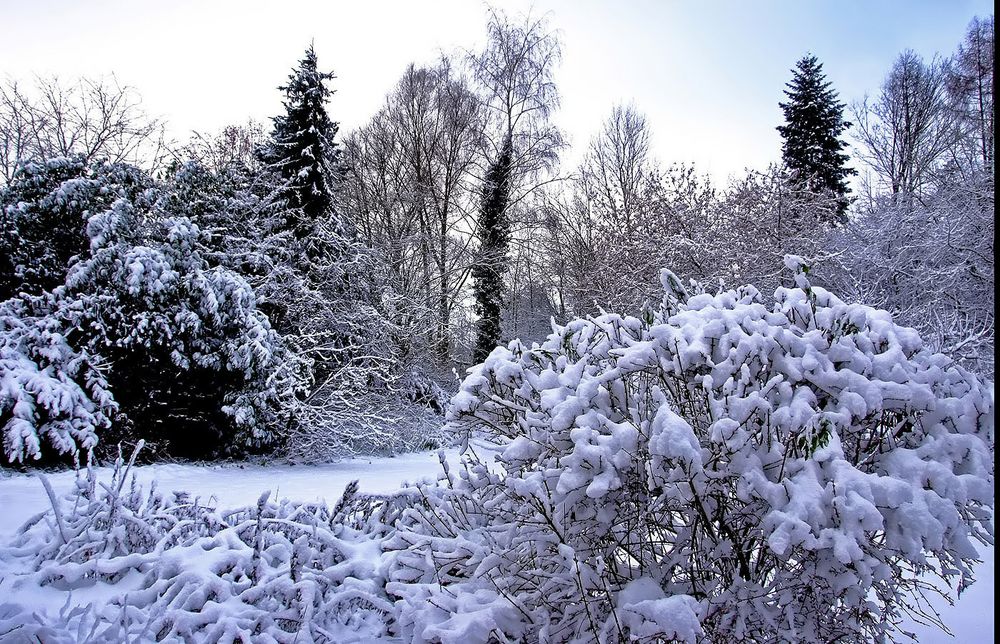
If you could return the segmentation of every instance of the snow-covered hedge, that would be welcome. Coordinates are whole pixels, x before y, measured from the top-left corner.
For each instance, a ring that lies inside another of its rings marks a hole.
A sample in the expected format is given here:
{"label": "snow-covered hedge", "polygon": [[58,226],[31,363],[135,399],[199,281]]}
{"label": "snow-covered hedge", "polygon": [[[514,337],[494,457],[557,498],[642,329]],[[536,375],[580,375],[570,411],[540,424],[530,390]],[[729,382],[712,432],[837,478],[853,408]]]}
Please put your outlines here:
{"label": "snow-covered hedge", "polygon": [[874,641],[895,632],[905,613],[920,613],[927,575],[937,575],[960,588],[971,582],[977,543],[992,542],[994,403],[986,385],[944,356],[927,351],[915,331],[895,325],[887,313],[842,301],[809,283],[803,261],[788,257],[796,284],[777,290],[768,304],[752,286],[713,294],[686,292],[672,273],[664,272],[664,305],[642,319],[608,314],[558,326],[542,345],[498,348],[467,377],[449,412],[451,427],[465,438],[486,440],[498,450],[499,469],[476,463],[452,479],[453,491],[432,503],[432,512],[416,512],[397,536],[400,553],[388,589],[400,598],[400,624],[414,641],[464,642],[526,638],[530,641],[687,641]]}

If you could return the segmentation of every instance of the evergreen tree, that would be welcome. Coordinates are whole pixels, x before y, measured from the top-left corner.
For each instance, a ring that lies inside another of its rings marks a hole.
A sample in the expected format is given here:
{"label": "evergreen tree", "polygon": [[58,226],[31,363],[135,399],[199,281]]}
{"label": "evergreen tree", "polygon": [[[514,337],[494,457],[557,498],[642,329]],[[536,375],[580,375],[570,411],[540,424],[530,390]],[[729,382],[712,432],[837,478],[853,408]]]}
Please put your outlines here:
{"label": "evergreen tree", "polygon": [[248,253],[262,269],[252,285],[269,320],[308,367],[311,377],[289,426],[288,453],[295,458],[325,458],[347,451],[376,449],[371,439],[384,435],[382,427],[395,423],[376,399],[390,395],[399,376],[399,329],[391,322],[392,306],[381,259],[359,240],[354,222],[344,214],[338,192],[344,173],[339,146],[333,141],[338,129],[327,113],[325,103],[332,92],[323,84],[334,75],[318,71],[316,55],[311,45],[285,87],[285,114],[275,118],[270,142],[259,151],[264,166],[260,182],[273,185],[270,196],[258,203],[253,190],[237,196],[230,211],[236,214],[247,207],[257,221],[260,243]]}
{"label": "evergreen tree", "polygon": [[478,226],[480,246],[473,271],[476,311],[479,316],[476,344],[472,358],[473,363],[481,363],[499,342],[501,333],[501,304],[507,261],[507,252],[511,234],[507,210],[509,204],[512,161],[512,144],[509,135],[505,140],[497,159],[490,167],[486,176]]}
{"label": "evergreen tree", "polygon": [[[332,327],[337,322],[326,309],[353,298],[352,282],[369,282],[366,276],[347,269],[360,252],[353,230],[337,212],[335,206],[337,184],[343,172],[338,144],[333,140],[339,128],[326,112],[326,101],[333,93],[325,84],[334,74],[318,71],[315,49],[310,45],[298,66],[289,77],[288,84],[279,88],[285,92],[285,113],[274,118],[271,140],[260,149],[259,155],[264,167],[264,183],[272,182],[272,193],[255,212],[262,238],[259,253],[267,258],[268,269],[258,288],[264,309],[274,325],[283,335],[310,336],[306,345],[325,344],[344,345],[344,337],[331,337]],[[303,346],[304,350],[315,354],[313,346]]]}
{"label": "evergreen tree", "polygon": [[[284,220],[281,229],[292,232],[296,240],[302,240],[313,234],[318,224],[331,217],[333,210],[335,183],[342,172],[339,146],[334,140],[339,126],[328,117],[325,104],[333,92],[323,83],[335,77],[332,73],[318,71],[315,49],[310,45],[295,72],[290,75],[288,84],[278,88],[285,93],[284,107],[287,112],[274,118],[271,141],[260,150],[261,161],[283,181],[278,194],[284,202]],[[334,218],[338,228],[343,228],[343,222]]]}
{"label": "evergreen tree", "polygon": [[777,127],[784,140],[782,147],[783,161],[787,168],[794,173],[795,181],[802,187],[811,191],[832,193],[839,198],[838,217],[843,218],[849,203],[847,178],[857,173],[847,166],[849,156],[844,151],[847,145],[839,138],[851,124],[843,119],[844,104],[838,101],[838,97],[823,73],[821,64],[814,55],[806,55],[796,65],[792,79],[784,93],[790,100],[786,103],[780,103],[787,124]]}

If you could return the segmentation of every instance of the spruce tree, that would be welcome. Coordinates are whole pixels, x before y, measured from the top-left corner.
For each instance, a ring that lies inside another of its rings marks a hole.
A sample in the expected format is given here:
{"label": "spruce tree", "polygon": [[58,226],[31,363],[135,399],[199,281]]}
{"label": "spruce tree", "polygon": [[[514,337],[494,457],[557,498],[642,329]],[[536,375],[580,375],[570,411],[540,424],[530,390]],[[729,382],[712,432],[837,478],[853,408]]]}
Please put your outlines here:
{"label": "spruce tree", "polygon": [[[290,75],[288,84],[278,88],[285,93],[285,113],[273,118],[271,140],[260,152],[261,161],[283,181],[278,195],[283,199],[284,222],[279,228],[292,232],[296,239],[301,240],[313,234],[318,224],[332,218],[335,184],[342,172],[339,146],[334,140],[339,126],[329,118],[326,109],[326,102],[333,92],[324,83],[335,77],[332,73],[318,71],[315,50],[311,44],[296,70]],[[336,228],[342,228],[343,222],[333,217]]]}
{"label": "spruce tree", "polygon": [[786,124],[776,128],[783,137],[782,153],[784,165],[793,173],[794,181],[799,187],[814,192],[827,192],[836,195],[839,203],[837,214],[842,219],[849,203],[847,196],[850,191],[846,178],[857,173],[847,166],[849,155],[844,152],[846,144],[839,138],[850,125],[843,117],[844,104],[839,102],[837,93],[831,87],[816,57],[810,54],[799,60],[785,94],[789,99],[787,103],[778,103],[784,113]]}
{"label": "spruce tree", "polygon": [[507,251],[510,239],[510,223],[506,213],[510,197],[510,186],[513,154],[511,139],[508,135],[497,158],[490,167],[486,175],[478,225],[478,230],[480,245],[473,271],[476,311],[479,316],[476,344],[472,358],[474,363],[481,363],[499,342],[501,333],[501,309],[504,277],[507,267]]}
{"label": "spruce tree", "polygon": [[340,207],[339,189],[344,173],[339,145],[334,141],[338,128],[326,112],[326,101],[332,93],[324,84],[335,76],[318,70],[315,51],[311,45],[283,88],[285,113],[273,119],[271,141],[260,150],[264,183],[272,182],[271,195],[256,212],[262,239],[255,253],[263,258],[266,269],[254,286],[263,310],[294,351],[307,364],[312,377],[289,429],[288,449],[298,457],[316,458],[318,450],[329,457],[328,449],[369,449],[364,439],[382,431],[376,424],[387,422],[376,398],[389,392],[400,371],[397,330],[391,322],[391,299],[380,258],[360,241],[355,226]]}
{"label": "spruce tree", "polygon": [[315,49],[310,45],[286,84],[278,88],[285,93],[284,113],[274,118],[270,140],[260,148],[258,155],[264,167],[264,179],[271,187],[271,193],[257,213],[263,237],[258,254],[265,256],[270,267],[258,289],[263,308],[275,326],[284,335],[311,335],[315,338],[328,334],[331,322],[320,320],[315,317],[332,302],[351,297],[344,291],[351,278],[342,271],[357,253],[355,241],[335,207],[337,185],[343,173],[339,146],[334,140],[339,127],[327,114],[326,103],[333,92],[324,84],[335,76],[331,73],[318,71]]}

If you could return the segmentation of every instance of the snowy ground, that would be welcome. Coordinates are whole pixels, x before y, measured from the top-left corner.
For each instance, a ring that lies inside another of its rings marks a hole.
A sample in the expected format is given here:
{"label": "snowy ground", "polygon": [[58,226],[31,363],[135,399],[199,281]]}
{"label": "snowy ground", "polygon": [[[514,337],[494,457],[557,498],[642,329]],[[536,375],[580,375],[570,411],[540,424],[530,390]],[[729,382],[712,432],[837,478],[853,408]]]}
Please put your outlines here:
{"label": "snowy ground", "polygon": [[[363,492],[379,493],[392,491],[405,481],[436,478],[440,468],[436,452],[425,452],[389,458],[366,458],[319,466],[257,465],[232,466],[164,465],[135,467],[139,483],[146,485],[155,478],[162,491],[184,490],[207,501],[213,497],[218,507],[231,508],[254,504],[264,490],[272,490],[274,497],[306,501],[324,500],[334,504],[349,481],[357,479]],[[984,562],[978,570],[979,581],[966,592],[955,607],[938,606],[945,621],[955,633],[954,638],[931,628],[912,625],[922,643],[954,642],[959,643],[994,642],[994,552],[991,547],[984,554]],[[39,479],[30,475],[0,475],[0,542],[5,541],[25,520],[50,506]],[[62,495],[71,489],[74,474],[67,472],[48,476],[57,494]],[[0,591],[3,590],[4,564],[0,561]],[[449,462],[458,462],[457,452],[448,451]],[[99,478],[110,478],[110,471],[99,472]]]}
{"label": "snowy ground", "polygon": [[918,635],[918,641],[922,643],[952,643],[957,644],[990,643],[994,642],[994,548],[990,547],[983,554],[984,561],[977,570],[977,581],[970,589],[966,591],[955,606],[949,606],[943,602],[937,602],[935,605],[954,634],[954,638],[949,636],[935,628],[913,625],[909,627]]}
{"label": "snowy ground", "polygon": [[[134,468],[139,484],[145,487],[155,478],[162,492],[185,491],[201,498],[207,505],[212,497],[218,508],[233,508],[255,504],[263,491],[270,490],[274,499],[286,498],[304,502],[324,500],[331,504],[336,503],[348,482],[358,479],[361,492],[384,493],[397,489],[404,481],[413,482],[423,479],[435,479],[440,470],[437,453],[431,451],[386,458],[366,458],[315,466],[269,465],[166,465],[138,466]],[[0,479],[0,538],[8,536],[29,518],[50,506],[42,485],[35,476],[15,475]],[[72,489],[74,476],[72,472],[47,475],[56,493],[60,497]],[[111,468],[98,468],[98,480],[108,480],[111,476]],[[458,463],[457,451],[446,452],[450,461]]]}

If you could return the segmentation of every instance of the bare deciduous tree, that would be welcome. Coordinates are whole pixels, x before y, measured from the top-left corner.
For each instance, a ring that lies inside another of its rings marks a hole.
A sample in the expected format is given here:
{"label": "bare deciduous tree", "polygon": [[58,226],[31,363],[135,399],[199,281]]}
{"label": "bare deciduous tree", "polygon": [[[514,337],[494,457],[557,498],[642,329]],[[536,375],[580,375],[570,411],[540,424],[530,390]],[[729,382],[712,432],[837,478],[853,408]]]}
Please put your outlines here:
{"label": "bare deciduous tree", "polygon": [[409,66],[384,106],[367,125],[347,137],[344,144],[351,173],[344,195],[369,245],[381,248],[403,297],[409,322],[425,336],[440,360],[447,360],[450,351],[452,317],[461,302],[471,266],[470,247],[479,186],[477,166],[482,147],[482,124],[480,102],[463,76],[446,56],[432,67]]}
{"label": "bare deciduous tree", "polygon": [[974,18],[948,69],[948,95],[963,136],[957,160],[960,166],[965,160],[975,169],[981,169],[991,174],[994,166],[994,107],[995,81],[994,77],[995,45],[994,19],[992,15],[984,19]]}
{"label": "bare deciduous tree", "polygon": [[150,169],[158,168],[167,154],[163,122],[147,115],[142,108],[140,97],[133,88],[119,84],[115,78],[85,78],[72,82],[64,82],[56,77],[36,77],[33,84],[25,84],[9,78],[0,84],[0,171],[5,182],[9,181],[17,165],[26,160],[58,157],[80,154],[86,162],[99,157],[112,162],[128,162]]}
{"label": "bare deciduous tree", "polygon": [[498,157],[506,139],[510,138],[512,147],[512,204],[538,187],[538,182],[529,181],[554,170],[559,154],[565,143],[562,131],[549,120],[561,102],[553,73],[561,60],[561,48],[557,34],[549,30],[547,21],[529,16],[517,23],[495,7],[489,11],[487,30],[488,40],[484,50],[469,58],[474,76],[481,89],[481,98],[488,122],[486,130],[488,145],[485,157],[487,165]]}
{"label": "bare deciduous tree", "polygon": [[263,124],[251,119],[243,124],[226,126],[219,132],[213,135],[194,131],[192,138],[182,151],[184,157],[198,162],[205,167],[215,172],[219,172],[238,167],[257,173],[262,167],[257,151],[267,140],[267,133]]}
{"label": "bare deciduous tree", "polygon": [[[477,315],[477,338],[474,359],[484,357],[501,340],[503,312],[519,299],[515,294],[504,306],[505,290],[514,294],[526,285],[529,293],[528,302],[543,301],[532,294],[535,284],[533,270],[510,272],[510,247],[523,254],[531,245],[532,224],[523,209],[524,202],[546,184],[560,180],[555,172],[560,150],[564,145],[563,134],[550,120],[560,101],[553,74],[561,56],[559,39],[544,20],[527,16],[521,21],[512,20],[500,10],[490,9],[487,27],[487,43],[483,50],[469,59],[478,84],[486,122],[486,142],[483,158],[483,196],[475,232],[478,245],[473,272]],[[510,278],[528,282],[510,284]],[[514,262],[520,264],[520,259],[531,260],[525,255]]]}
{"label": "bare deciduous tree", "polygon": [[974,181],[946,183],[917,204],[893,203],[892,198],[882,198],[870,212],[862,213],[843,229],[835,232],[827,244],[838,260],[821,271],[833,285],[856,301],[889,310],[898,322],[917,329],[929,345],[987,376],[994,372],[995,299],[994,294],[994,182],[992,176],[980,174]]}
{"label": "bare deciduous tree", "polygon": [[883,83],[880,92],[874,99],[866,97],[861,103],[853,105],[852,109],[857,126],[856,135],[861,143],[861,155],[892,194],[918,194],[928,184],[944,155],[955,142],[956,133],[945,90],[945,63],[937,58],[927,63],[911,49],[900,54]]}
{"label": "bare deciduous tree", "polygon": [[580,170],[581,183],[589,198],[609,224],[625,231],[631,231],[641,216],[640,210],[648,208],[650,185],[655,172],[649,152],[650,133],[645,116],[633,106],[619,106],[614,107],[611,114],[605,121],[601,133],[591,141],[586,158]]}

